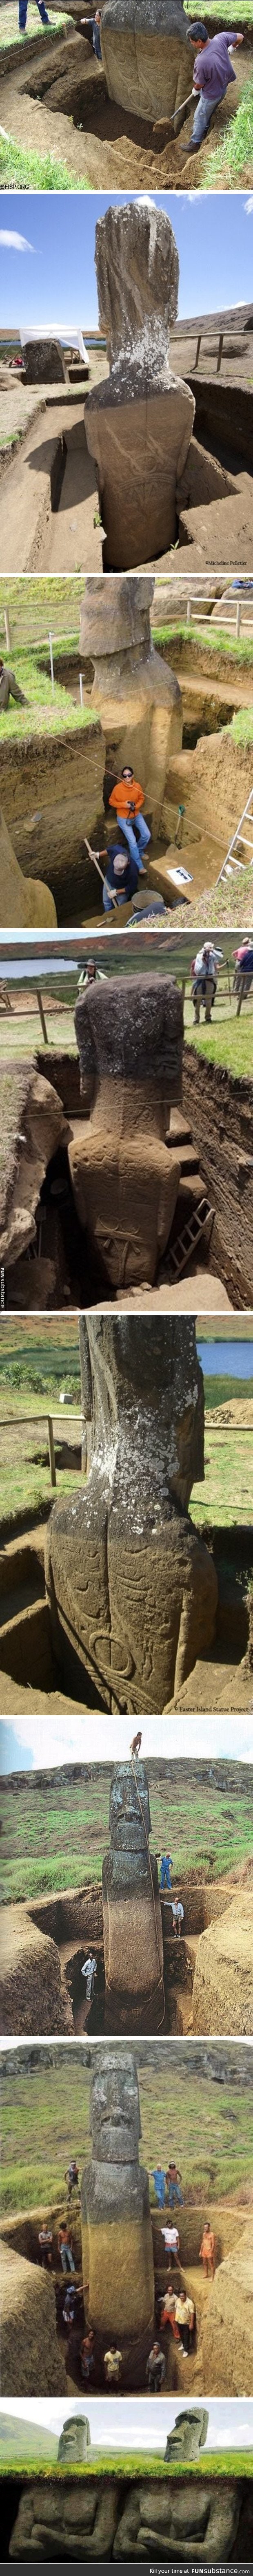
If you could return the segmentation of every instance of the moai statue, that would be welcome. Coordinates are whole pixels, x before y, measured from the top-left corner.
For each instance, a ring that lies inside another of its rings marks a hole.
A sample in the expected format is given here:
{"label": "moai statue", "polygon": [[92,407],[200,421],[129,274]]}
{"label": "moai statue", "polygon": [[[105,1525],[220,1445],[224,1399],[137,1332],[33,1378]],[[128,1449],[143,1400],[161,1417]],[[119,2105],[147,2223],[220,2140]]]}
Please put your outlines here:
{"label": "moai statue", "polygon": [[24,367],[26,384],[43,383],[49,382],[53,384],[59,382],[69,385],[69,373],[60,342],[56,340],[34,339],[29,341],[29,336],[24,345]]}
{"label": "moai statue", "polygon": [[234,2554],[241,2509],[242,2487],[236,2476],[231,2480],[218,2476],[215,2480],[210,2476],[195,2478],[192,2472],[190,2478],[173,2479],[172,2473],[159,2482],[148,2477],[139,2485],[131,2486],[119,2521],[112,2554],[114,2559],[147,2559],[153,2565],[155,2559],[175,2563],[198,2559],[209,2567],[216,2562],[227,2563]]}
{"label": "moai statue", "polygon": [[21,2562],[79,2560],[84,2561],[111,2560],[113,2543],[117,2528],[120,2506],[120,2489],[116,2479],[87,2478],[82,2479],[69,2479],[64,2490],[64,2484],[51,2477],[43,2483],[42,2478],[35,2485],[27,2484],[21,2496],[9,2546],[9,2558]]}
{"label": "moai statue", "polygon": [[177,486],[187,459],[195,412],[195,400],[183,378],[172,376],[169,364],[169,326],[177,317],[179,262],[174,234],[167,214],[144,198],[118,207],[111,205],[96,226],[96,265],[100,327],[106,335],[110,374],[89,394],[85,406],[85,426],[88,449],[96,461],[99,500],[105,534],[103,569],[121,570],[152,561],[175,544]]}
{"label": "moai statue", "polygon": [[87,1483],[54,1504],[47,1529],[45,1564],[53,1649],[72,1696],[82,1698],[89,1681],[91,1705],[127,1710],[130,1715],[162,1711],[192,1670],[197,1656],[205,1655],[213,1642],[218,1589],[213,1557],[187,1516],[192,1484],[204,1474],[204,1392],[193,1318],[119,1314],[89,1316],[80,1323],[81,1376],[84,1388],[84,1418],[88,1402],[91,1465]]}
{"label": "moai statue", "polygon": [[167,1249],[180,1182],[180,1160],[168,1153],[166,1141],[169,1126],[171,1102],[180,1102],[182,1083],[183,1014],[181,993],[168,976],[147,973],[113,979],[113,983],[93,983],[76,1003],[75,1024],[80,1058],[81,1088],[89,1086],[90,1114],[69,1145],[69,1167],[79,1222],[86,1233],[90,1254],[97,1259],[98,1290],[155,1282],[159,1261]]}
{"label": "moai statue", "polygon": [[166,2449],[164,2454],[165,2462],[178,2463],[186,2466],[190,2460],[198,2458],[200,2451],[205,2445],[207,2437],[209,2414],[205,2408],[192,2406],[187,2409],[182,2409],[175,2419],[175,2424],[171,2432],[167,2437]]}
{"label": "moai statue", "polygon": [[105,1976],[110,1998],[128,1997],[128,2006],[140,1999],[142,2018],[146,1999],[150,1999],[154,2026],[154,2014],[162,2012],[163,1942],[157,1861],[149,1852],[149,1837],[151,1825],[148,1782],[143,1762],[137,1758],[136,1762],[117,1763],[110,1785],[110,1850],[105,1856],[102,1869],[102,1886]]}
{"label": "moai statue", "polygon": [[80,643],[82,652],[94,661],[94,680],[91,700],[100,718],[106,745],[105,797],[111,774],[122,775],[122,769],[129,763],[143,788],[155,839],[162,829],[162,814],[170,759],[182,746],[182,697],[177,677],[155,650],[152,640],[150,620],[155,582],[146,576],[118,577],[108,575],[106,584],[102,578],[87,579],[80,617]]}
{"label": "moai statue", "polygon": [[154,2322],[154,2275],[148,2175],[144,2167],[139,2165],[139,2143],[141,2132],[137,2069],[133,2052],[121,2042],[114,2049],[108,2040],[105,2046],[95,2046],[92,2064],[90,2115],[93,2159],[83,2172],[81,2191],[82,2261],[86,2319],[104,2349],[116,2345],[128,2370],[133,2359],[134,2385],[138,2379],[138,2352],[142,2379]]}
{"label": "moai statue", "polygon": [[170,117],[189,94],[191,78],[191,63],[187,41],[187,22],[181,0],[105,0],[102,13],[101,36],[102,56],[109,96],[121,104],[127,114],[154,121]]}
{"label": "moai statue", "polygon": [[62,2466],[71,2466],[73,2462],[79,2463],[86,2460],[91,2441],[89,2420],[87,2416],[73,2413],[64,2422],[58,2445],[58,2464]]}

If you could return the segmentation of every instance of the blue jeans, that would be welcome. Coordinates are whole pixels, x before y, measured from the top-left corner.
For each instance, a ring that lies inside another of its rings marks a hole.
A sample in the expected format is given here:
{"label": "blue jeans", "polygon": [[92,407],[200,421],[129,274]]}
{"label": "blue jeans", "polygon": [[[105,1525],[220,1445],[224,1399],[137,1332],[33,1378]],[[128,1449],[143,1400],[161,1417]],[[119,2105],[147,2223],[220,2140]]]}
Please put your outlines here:
{"label": "blue jeans", "polygon": [[64,2274],[69,2269],[71,2273],[75,2273],[75,2265],[73,2255],[71,2249],[67,2244],[62,2244],[60,2251],[61,2264]]}
{"label": "blue jeans", "polygon": [[130,899],[126,890],[121,892],[115,887],[111,893],[104,880],[103,895],[103,907],[106,913],[114,910],[113,893],[116,894],[117,905],[121,905],[126,901]]}
{"label": "blue jeans", "polygon": [[191,140],[194,139],[194,142],[199,145],[204,137],[208,129],[210,121],[216,107],[221,102],[217,101],[210,101],[204,91],[201,90],[194,116]]}
{"label": "blue jeans", "polygon": [[[19,0],[19,31],[24,33],[26,26],[28,0]],[[45,5],[45,0],[37,0],[37,4],[41,20],[43,24],[50,24]]]}
{"label": "blue jeans", "polygon": [[125,819],[121,815],[117,814],[117,822],[121,831],[126,838],[131,855],[135,860],[138,866],[139,872],[143,872],[142,865],[142,860],[138,848],[138,840],[139,838],[141,852],[147,847],[151,837],[150,832],[142,814],[138,813],[134,818],[133,823],[129,818]]}
{"label": "blue jeans", "polygon": [[173,2208],[176,2202],[183,2206],[183,2195],[179,2187],[179,2185],[171,2181],[169,2185],[168,2198],[169,2207]]}
{"label": "blue jeans", "polygon": [[162,1860],[161,1867],[160,1885],[161,1891],[165,1887],[171,1888],[171,1884],[170,1869],[169,1864],[164,1857]]}

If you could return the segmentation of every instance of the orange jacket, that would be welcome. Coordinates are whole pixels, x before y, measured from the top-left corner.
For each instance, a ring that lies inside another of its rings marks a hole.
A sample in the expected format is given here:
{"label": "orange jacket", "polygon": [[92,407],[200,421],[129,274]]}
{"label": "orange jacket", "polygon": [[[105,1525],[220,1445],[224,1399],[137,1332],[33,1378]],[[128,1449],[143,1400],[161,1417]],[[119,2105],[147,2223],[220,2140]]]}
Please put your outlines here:
{"label": "orange jacket", "polygon": [[144,792],[138,782],[133,778],[131,783],[122,778],[113,789],[109,799],[109,805],[115,809],[116,813],[127,819],[130,814],[132,806],[137,813],[144,803]]}

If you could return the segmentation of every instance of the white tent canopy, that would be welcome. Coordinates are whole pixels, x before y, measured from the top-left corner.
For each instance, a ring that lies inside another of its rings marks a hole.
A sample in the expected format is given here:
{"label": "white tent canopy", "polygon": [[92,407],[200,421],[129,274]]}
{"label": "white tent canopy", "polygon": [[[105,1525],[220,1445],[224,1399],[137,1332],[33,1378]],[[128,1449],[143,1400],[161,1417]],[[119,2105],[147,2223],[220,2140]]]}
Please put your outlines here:
{"label": "white tent canopy", "polygon": [[57,341],[64,345],[77,347],[81,358],[88,363],[88,357],[81,329],[75,329],[71,328],[63,330],[57,326],[47,326],[42,324],[36,327],[31,325],[19,329],[21,348],[31,341],[37,342],[42,340],[49,341]]}

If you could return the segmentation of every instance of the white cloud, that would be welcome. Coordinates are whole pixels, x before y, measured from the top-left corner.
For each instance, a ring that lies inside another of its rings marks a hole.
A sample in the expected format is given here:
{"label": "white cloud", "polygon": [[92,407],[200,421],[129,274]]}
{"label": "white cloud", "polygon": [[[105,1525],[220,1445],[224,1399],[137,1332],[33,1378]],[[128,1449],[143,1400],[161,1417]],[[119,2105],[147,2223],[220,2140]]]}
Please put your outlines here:
{"label": "white cloud", "polygon": [[[45,1769],[70,1762],[89,1762],[92,1754],[92,1762],[118,1760],[118,1716],[106,1714],[94,1710],[88,1714],[83,1714],[80,1707],[80,1716],[71,1714],[64,1721],[54,1713],[35,1715],[27,1709],[25,1717],[15,1717],[12,1722],[17,1742],[31,1754],[33,1768]],[[205,1756],[207,1760],[230,1759],[253,1763],[253,1715],[245,1716],[240,1721],[236,1713],[226,1715],[223,1711],[215,1715],[208,1712],[205,1718]],[[142,1757],[154,1756],[167,1758],[173,1749],[168,1717],[147,1715],[142,1721]],[[177,1716],[177,1758],[203,1758],[203,1715],[198,1714]],[[130,1720],[127,1715],[121,1716],[121,1759],[128,1759],[130,1740]],[[7,1738],[8,1720],[5,1732]]]}
{"label": "white cloud", "polygon": [[244,211],[246,216],[250,216],[253,212],[253,195],[251,194],[245,201],[244,207]]}
{"label": "white cloud", "polygon": [[34,246],[24,237],[19,233],[7,230],[0,230],[0,244],[4,249],[9,249],[23,253],[28,251],[35,256]]}

